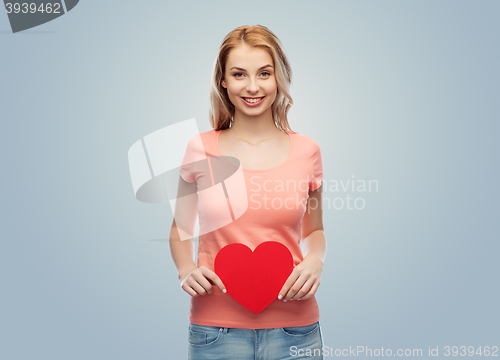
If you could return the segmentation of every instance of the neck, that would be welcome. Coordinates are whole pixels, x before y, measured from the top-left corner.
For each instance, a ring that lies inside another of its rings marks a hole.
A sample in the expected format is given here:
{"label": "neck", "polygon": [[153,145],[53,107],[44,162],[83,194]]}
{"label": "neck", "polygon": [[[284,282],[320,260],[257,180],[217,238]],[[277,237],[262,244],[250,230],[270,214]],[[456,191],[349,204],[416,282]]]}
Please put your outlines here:
{"label": "neck", "polygon": [[258,116],[249,116],[240,112],[236,112],[232,126],[225,131],[230,131],[235,136],[249,140],[266,138],[273,135],[277,132],[281,132],[276,126],[272,117],[272,109],[270,108],[265,112]]}

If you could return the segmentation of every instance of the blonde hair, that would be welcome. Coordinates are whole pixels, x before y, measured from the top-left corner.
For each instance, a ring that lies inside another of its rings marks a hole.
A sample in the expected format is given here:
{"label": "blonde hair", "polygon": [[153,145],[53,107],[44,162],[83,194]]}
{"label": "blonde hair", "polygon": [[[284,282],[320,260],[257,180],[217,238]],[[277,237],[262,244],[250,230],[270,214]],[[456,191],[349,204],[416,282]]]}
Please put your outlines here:
{"label": "blonde hair", "polygon": [[266,50],[273,59],[277,84],[277,95],[272,107],[273,120],[279,130],[293,132],[288,124],[287,114],[293,103],[289,90],[292,78],[292,71],[286,55],[282,45],[278,38],[267,27],[260,25],[253,26],[241,26],[231,31],[224,39],[221,45],[215,62],[211,80],[210,95],[210,106],[209,117],[211,125],[214,130],[223,130],[229,128],[234,119],[235,108],[228,97],[227,90],[222,86],[221,82],[224,77],[228,55],[232,49],[244,44],[254,48],[260,48]]}

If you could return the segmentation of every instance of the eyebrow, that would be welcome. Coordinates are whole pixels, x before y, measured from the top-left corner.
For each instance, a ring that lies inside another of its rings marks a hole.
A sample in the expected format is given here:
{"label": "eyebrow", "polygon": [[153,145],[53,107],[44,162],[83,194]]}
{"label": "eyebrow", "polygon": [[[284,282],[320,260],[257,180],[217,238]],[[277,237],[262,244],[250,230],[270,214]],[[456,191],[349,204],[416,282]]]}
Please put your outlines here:
{"label": "eyebrow", "polygon": [[[265,68],[269,67],[273,68],[273,66],[269,64],[265,65],[258,69],[259,70],[261,70]],[[235,69],[243,71],[247,71],[245,69],[237,67],[233,67],[230,69],[229,70]]]}

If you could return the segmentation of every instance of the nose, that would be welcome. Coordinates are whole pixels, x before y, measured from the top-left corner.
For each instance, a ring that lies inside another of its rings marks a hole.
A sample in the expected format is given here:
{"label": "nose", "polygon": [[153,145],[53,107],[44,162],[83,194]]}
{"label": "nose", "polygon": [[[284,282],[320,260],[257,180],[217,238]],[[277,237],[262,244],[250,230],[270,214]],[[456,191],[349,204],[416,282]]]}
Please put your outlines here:
{"label": "nose", "polygon": [[246,89],[249,93],[257,93],[259,90],[259,86],[257,83],[256,79],[252,78],[250,78],[249,82]]}

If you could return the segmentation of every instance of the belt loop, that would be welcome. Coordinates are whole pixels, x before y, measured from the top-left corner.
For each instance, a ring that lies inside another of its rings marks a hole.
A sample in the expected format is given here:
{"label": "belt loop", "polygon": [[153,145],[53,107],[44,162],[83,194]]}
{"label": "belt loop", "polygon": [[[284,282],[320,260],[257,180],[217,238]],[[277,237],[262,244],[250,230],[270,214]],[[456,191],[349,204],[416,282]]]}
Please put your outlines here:
{"label": "belt loop", "polygon": [[223,333],[227,334],[228,330],[228,329],[229,328],[225,327],[220,328],[222,329]]}

